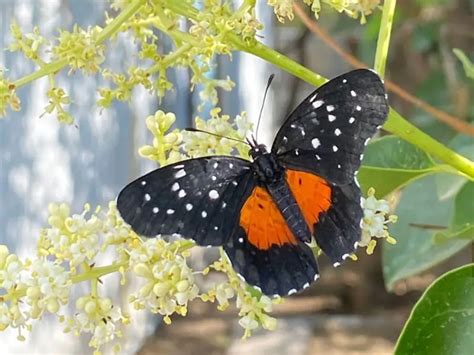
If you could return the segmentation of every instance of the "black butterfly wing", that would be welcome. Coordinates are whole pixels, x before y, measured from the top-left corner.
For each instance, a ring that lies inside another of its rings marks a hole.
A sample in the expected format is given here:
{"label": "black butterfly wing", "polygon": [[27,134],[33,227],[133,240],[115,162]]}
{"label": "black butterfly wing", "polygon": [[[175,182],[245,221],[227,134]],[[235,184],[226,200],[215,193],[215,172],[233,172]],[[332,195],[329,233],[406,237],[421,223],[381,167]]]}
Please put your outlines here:
{"label": "black butterfly wing", "polygon": [[296,244],[274,245],[268,249],[263,250],[251,244],[248,240],[245,231],[239,227],[234,238],[229,239],[224,249],[229,258],[233,267],[244,279],[248,283],[257,287],[265,294],[271,296],[287,296],[309,287],[311,283],[319,278],[318,266],[315,258],[309,246],[299,241]]}
{"label": "black butterfly wing", "polygon": [[310,95],[293,111],[280,129],[273,144],[272,151],[278,155],[281,163],[286,167],[315,173],[332,183],[339,184],[351,183],[361,163],[364,146],[382,125],[386,119],[389,108],[383,83],[376,73],[367,69],[357,69],[336,77],[320,87]]}
{"label": "black butterfly wing", "polygon": [[360,241],[362,229],[363,210],[361,206],[361,194],[360,189],[355,181],[345,185],[333,185],[331,189],[331,205],[328,210],[319,215],[319,220],[314,225],[314,233],[316,242],[322,250],[330,259],[335,266],[339,265],[356,250],[358,241]]}
{"label": "black butterfly wing", "polygon": [[193,239],[198,245],[213,246],[223,245],[232,235],[237,226],[241,207],[254,188],[255,184],[250,167],[251,163],[246,160],[233,157],[221,156],[213,156],[187,160],[152,171],[129,184],[120,192],[117,202],[118,209],[122,217],[132,228],[138,234],[151,237],[161,234],[169,235],[178,234],[183,237]]}

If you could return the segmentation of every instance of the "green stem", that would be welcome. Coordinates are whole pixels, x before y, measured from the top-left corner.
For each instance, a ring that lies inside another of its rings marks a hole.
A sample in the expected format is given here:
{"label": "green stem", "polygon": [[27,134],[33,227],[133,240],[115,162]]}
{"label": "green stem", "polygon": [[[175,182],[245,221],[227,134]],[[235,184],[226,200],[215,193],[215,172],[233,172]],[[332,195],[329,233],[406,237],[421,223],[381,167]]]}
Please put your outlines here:
{"label": "green stem", "polygon": [[[115,34],[120,29],[121,25],[134,15],[139,8],[147,1],[145,0],[136,0],[131,3],[110,23],[106,26],[98,36],[97,41],[98,45]],[[45,65],[35,72],[19,79],[14,82],[15,87],[18,88],[27,84],[44,76],[58,72],[68,64],[67,59],[60,59]]]}
{"label": "green stem", "polygon": [[379,32],[375,57],[374,70],[383,78],[385,75],[385,69],[388,56],[388,52],[391,32],[395,10],[396,4],[396,0],[385,0],[384,3],[381,22]]}
{"label": "green stem", "polygon": [[119,271],[120,268],[128,265],[128,262],[123,262],[100,267],[94,267],[89,270],[77,275],[73,276],[71,279],[74,284],[89,280],[100,278],[102,276]]}

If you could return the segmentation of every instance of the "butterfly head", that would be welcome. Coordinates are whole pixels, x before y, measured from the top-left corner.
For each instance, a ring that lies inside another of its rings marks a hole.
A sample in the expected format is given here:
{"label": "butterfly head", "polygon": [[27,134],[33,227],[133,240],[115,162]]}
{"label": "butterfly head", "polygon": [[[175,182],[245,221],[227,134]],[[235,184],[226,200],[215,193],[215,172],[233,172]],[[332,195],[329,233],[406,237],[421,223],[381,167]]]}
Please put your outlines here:
{"label": "butterfly head", "polygon": [[264,155],[268,153],[267,150],[266,146],[263,144],[252,144],[249,153],[249,155],[255,160],[260,156]]}

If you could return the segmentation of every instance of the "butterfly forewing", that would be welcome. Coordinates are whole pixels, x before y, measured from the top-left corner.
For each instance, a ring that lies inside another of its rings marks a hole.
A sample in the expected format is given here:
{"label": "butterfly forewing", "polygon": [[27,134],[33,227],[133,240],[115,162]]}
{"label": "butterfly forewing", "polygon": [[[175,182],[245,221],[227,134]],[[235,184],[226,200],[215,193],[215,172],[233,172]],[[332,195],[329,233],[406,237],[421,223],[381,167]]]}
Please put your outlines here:
{"label": "butterfly forewing", "polygon": [[240,210],[246,199],[253,189],[254,185],[249,161],[231,157],[216,156],[188,160],[158,169],[134,181],[124,188],[119,195],[117,205],[123,219],[130,224],[136,233],[150,237],[162,234],[179,234],[184,237],[194,239],[198,245],[222,245],[231,237],[237,224]]}
{"label": "butterfly forewing", "polygon": [[388,111],[388,106],[385,89],[381,80],[372,70],[358,69],[334,78],[319,88],[306,98],[290,115],[279,131],[272,147],[272,151],[278,155],[281,162],[288,167],[315,173],[333,183],[343,184],[351,182],[356,171],[360,167],[364,146],[386,119]]}

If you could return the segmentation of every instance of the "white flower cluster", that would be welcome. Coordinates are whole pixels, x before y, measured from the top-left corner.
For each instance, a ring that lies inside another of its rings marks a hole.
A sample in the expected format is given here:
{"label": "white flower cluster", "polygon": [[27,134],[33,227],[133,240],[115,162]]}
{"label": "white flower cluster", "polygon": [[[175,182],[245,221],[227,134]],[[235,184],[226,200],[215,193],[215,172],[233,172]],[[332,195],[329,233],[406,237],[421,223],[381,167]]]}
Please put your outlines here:
{"label": "white flower cluster", "polygon": [[[123,316],[120,309],[114,306],[110,298],[91,295],[79,297],[76,302],[76,308],[78,312],[72,317],[67,320],[67,326],[64,332],[72,332],[78,336],[82,333],[87,333],[92,334],[91,338],[89,342],[89,346],[98,349],[102,346],[112,341],[117,337],[121,337],[122,333],[118,328],[117,323],[121,322],[126,323],[127,321]],[[118,351],[119,347],[114,349]]]}
{"label": "white flower cluster", "polygon": [[247,144],[234,141],[233,139],[221,138],[227,137],[239,140],[244,141],[247,135],[252,129],[252,124],[244,111],[232,121],[229,115],[221,114],[221,108],[215,108],[210,111],[210,118],[206,120],[199,117],[195,117],[195,128],[222,136],[218,137],[210,134],[195,132],[181,131],[177,129],[169,131],[176,120],[174,113],[166,113],[159,110],[152,116],[148,116],[146,120],[147,127],[153,135],[153,144],[144,146],[139,149],[139,154],[144,157],[156,161],[162,166],[169,164],[188,158],[193,158],[211,155],[229,155],[236,151],[240,156],[247,157],[249,148]]}
{"label": "white flower cluster", "polygon": [[[360,17],[361,24],[366,22],[365,16],[370,14],[380,5],[380,0],[303,0],[305,4],[309,5],[315,16],[318,17],[321,10],[321,3],[324,3],[336,10],[336,11],[345,13],[352,18],[356,18]],[[275,14],[280,22],[284,22],[287,17],[290,21],[294,19],[293,6],[296,0],[267,0],[268,5],[273,6]]]}
{"label": "white flower cluster", "polygon": [[269,330],[275,330],[277,325],[277,320],[267,314],[271,312],[274,304],[282,303],[282,299],[279,297],[272,299],[254,288],[248,285],[242,280],[237,275],[224,252],[221,249],[221,255],[220,259],[216,261],[203,271],[205,275],[211,270],[219,271],[227,275],[228,280],[215,286],[206,294],[201,296],[202,301],[213,301],[217,300],[219,304],[218,309],[224,311],[229,305],[229,300],[236,297],[236,305],[239,310],[239,324],[244,330],[243,338],[251,336],[252,332],[260,327]]}
{"label": "white flower cluster", "polygon": [[[233,140],[218,137],[204,133],[194,132],[183,132],[184,143],[183,148],[191,158],[210,155],[229,155],[237,150],[238,156],[247,157],[249,148],[247,144],[237,142]],[[227,137],[243,141],[245,141],[246,137],[252,130],[252,124],[244,111],[233,120],[231,120],[229,115],[221,114],[221,108],[215,108],[210,111],[210,118],[206,120],[196,116],[195,123],[195,128],[216,134],[220,136]]]}
{"label": "white flower cluster", "polygon": [[387,201],[382,199],[379,200],[375,198],[375,189],[370,188],[367,194],[367,198],[363,198],[363,206],[364,212],[362,238],[358,246],[367,247],[367,253],[372,254],[377,243],[376,239],[372,238],[384,238],[391,244],[395,244],[396,240],[389,235],[387,223],[394,223],[398,220],[396,215],[389,215],[390,207]]}
{"label": "white flower cluster", "polygon": [[137,293],[130,296],[129,301],[133,304],[136,309],[147,309],[154,313],[158,313],[164,316],[164,320],[167,324],[171,323],[170,314],[177,313],[183,316],[186,315],[188,302],[192,300],[198,296],[199,290],[194,281],[193,272],[188,266],[185,257],[189,255],[184,248],[184,254],[180,254],[180,248],[186,244],[191,245],[194,244],[186,241],[180,241],[170,244],[161,239],[149,239],[138,249],[134,250],[131,256],[131,268],[135,274],[145,281]]}

